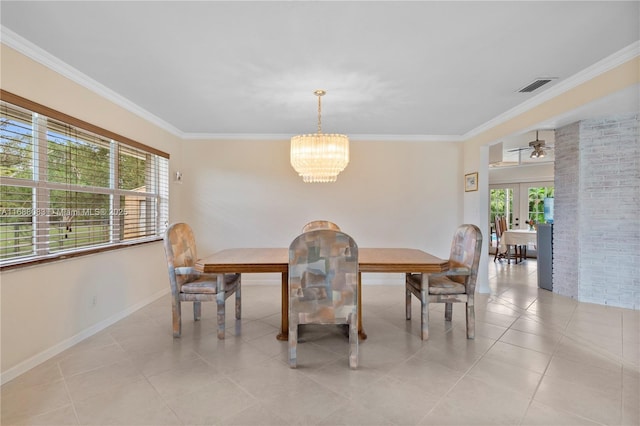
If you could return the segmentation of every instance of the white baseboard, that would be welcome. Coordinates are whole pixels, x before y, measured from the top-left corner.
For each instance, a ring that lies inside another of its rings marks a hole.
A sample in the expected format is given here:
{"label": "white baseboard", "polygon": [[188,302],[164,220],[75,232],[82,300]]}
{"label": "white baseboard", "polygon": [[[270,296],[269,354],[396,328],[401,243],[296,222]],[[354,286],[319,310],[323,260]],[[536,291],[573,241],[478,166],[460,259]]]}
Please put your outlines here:
{"label": "white baseboard", "polygon": [[154,294],[132,306],[122,311],[117,313],[106,319],[55,345],[45,350],[10,368],[1,374],[0,379],[0,384],[4,384],[69,348],[87,338],[95,334],[163,296],[170,292],[169,288]]}

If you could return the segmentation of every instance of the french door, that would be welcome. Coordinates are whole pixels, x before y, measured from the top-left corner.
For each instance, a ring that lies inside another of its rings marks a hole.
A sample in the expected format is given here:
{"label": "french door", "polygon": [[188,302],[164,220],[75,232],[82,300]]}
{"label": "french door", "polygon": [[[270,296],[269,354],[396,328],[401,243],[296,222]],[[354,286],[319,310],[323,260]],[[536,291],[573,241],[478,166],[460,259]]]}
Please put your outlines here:
{"label": "french door", "polygon": [[[495,250],[495,231],[493,227],[495,216],[505,216],[508,229],[529,229],[528,221],[532,219],[537,223],[544,222],[544,199],[554,197],[554,183],[551,181],[541,181],[539,182],[531,182],[508,184],[493,184],[489,185],[490,202],[490,223],[492,231],[491,250]],[[535,253],[535,247],[527,247],[533,254]]]}
{"label": "french door", "polygon": [[520,184],[498,184],[498,185],[489,185],[490,199],[490,220],[492,224],[495,223],[495,216],[504,216],[506,219],[508,229],[519,228],[520,216]]}

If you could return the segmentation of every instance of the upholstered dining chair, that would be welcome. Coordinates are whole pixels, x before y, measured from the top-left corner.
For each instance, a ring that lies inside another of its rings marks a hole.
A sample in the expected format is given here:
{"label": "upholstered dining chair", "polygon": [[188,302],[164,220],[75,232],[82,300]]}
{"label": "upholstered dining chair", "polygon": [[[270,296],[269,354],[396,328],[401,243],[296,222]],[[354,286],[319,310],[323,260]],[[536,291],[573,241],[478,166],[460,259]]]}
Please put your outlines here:
{"label": "upholstered dining chair", "polygon": [[164,247],[167,260],[172,297],[173,331],[173,337],[181,337],[181,302],[193,302],[194,321],[200,320],[201,314],[201,302],[208,301],[217,301],[217,338],[224,339],[225,333],[225,300],[235,293],[235,313],[236,319],[241,319],[241,274],[210,274],[197,272],[194,268],[197,257],[195,238],[191,227],[185,223],[174,223],[169,226],[164,237]]}
{"label": "upholstered dining chair", "polygon": [[423,340],[427,340],[429,336],[429,303],[445,303],[445,321],[452,321],[452,303],[466,303],[466,326],[468,339],[475,339],[475,321],[474,296],[482,244],[482,235],[480,230],[476,225],[466,224],[457,228],[452,242],[449,260],[449,270],[443,273],[431,274],[420,274],[410,273],[406,274],[406,319],[411,320],[411,294],[415,295],[421,302],[421,336]]}
{"label": "upholstered dining chair", "polygon": [[[505,252],[500,254],[499,258],[504,258],[507,260],[507,264],[511,262],[511,249],[513,246],[513,252],[514,262],[518,264],[518,259],[524,260],[523,253],[526,258],[526,246],[518,245],[511,245],[502,244],[505,248]],[[499,225],[500,230],[499,245],[502,238],[504,232],[509,230],[505,216],[497,216],[496,219],[496,229]]]}
{"label": "upholstered dining chair", "polygon": [[506,222],[503,217],[495,216],[494,223],[495,223],[496,243],[496,252],[494,257],[494,261],[504,259],[506,258],[506,253],[502,252],[500,247],[502,236],[506,226]]}
{"label": "upholstered dining chair", "polygon": [[310,222],[303,226],[302,231],[303,233],[306,232],[317,229],[329,229],[339,231],[341,230],[339,226],[332,222],[324,220],[315,220]]}
{"label": "upholstered dining chair", "polygon": [[348,235],[339,231],[328,229],[318,229],[303,233],[293,240],[289,249],[289,274],[288,278],[289,292],[289,363],[291,368],[297,368],[298,326],[302,324],[349,324],[349,366],[354,369],[358,366],[358,318],[357,314],[358,247],[354,240]]}

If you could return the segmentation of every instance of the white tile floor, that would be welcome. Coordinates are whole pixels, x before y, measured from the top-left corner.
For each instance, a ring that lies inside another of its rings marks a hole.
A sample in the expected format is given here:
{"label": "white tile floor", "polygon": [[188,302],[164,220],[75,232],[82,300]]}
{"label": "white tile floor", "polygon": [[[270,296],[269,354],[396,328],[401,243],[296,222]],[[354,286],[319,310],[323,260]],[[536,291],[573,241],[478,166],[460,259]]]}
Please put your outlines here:
{"label": "white tile floor", "polygon": [[442,305],[431,306],[431,339],[425,343],[419,339],[419,304],[414,300],[414,320],[404,321],[404,291],[402,286],[366,286],[363,291],[364,325],[369,338],[360,345],[360,369],[348,370],[348,345],[343,335],[333,330],[309,330],[299,347],[299,369],[287,368],[287,343],[275,340],[280,321],[280,289],[274,286],[244,286],[243,291],[243,319],[236,330],[230,309],[227,339],[216,340],[215,304],[203,304],[203,321],[193,323],[190,309],[185,304],[182,339],[171,338],[170,300],[167,296],[4,385],[1,390],[2,424],[67,425],[194,425],[198,424],[261,425],[313,424],[324,425],[502,425],[640,424],[640,312],[582,303],[537,288],[535,259],[516,266],[490,262],[491,295],[476,295],[477,338],[469,342],[465,337],[463,305],[455,305],[453,323],[444,322]]}

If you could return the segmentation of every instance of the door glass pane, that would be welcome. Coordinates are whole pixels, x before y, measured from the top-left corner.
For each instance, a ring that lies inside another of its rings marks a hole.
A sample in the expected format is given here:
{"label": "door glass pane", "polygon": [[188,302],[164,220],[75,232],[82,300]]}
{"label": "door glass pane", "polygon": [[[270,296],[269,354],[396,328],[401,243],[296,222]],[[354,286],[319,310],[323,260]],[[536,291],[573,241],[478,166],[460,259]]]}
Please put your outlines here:
{"label": "door glass pane", "polygon": [[512,188],[502,188],[498,189],[490,189],[490,217],[491,223],[494,223],[496,216],[505,216],[508,226],[512,223],[513,215],[513,198],[514,196]]}
{"label": "door glass pane", "polygon": [[540,187],[532,187],[528,188],[528,212],[526,220],[530,222],[529,228],[533,229],[532,223],[545,223],[544,208],[544,202],[545,198],[554,198],[554,186],[542,186]]}
{"label": "door glass pane", "polygon": [[514,190],[511,188],[496,188],[494,189],[490,189],[490,225],[492,230],[491,241],[491,247],[495,249],[497,239],[494,226],[496,216],[505,216],[508,228],[512,222],[513,216]]}

